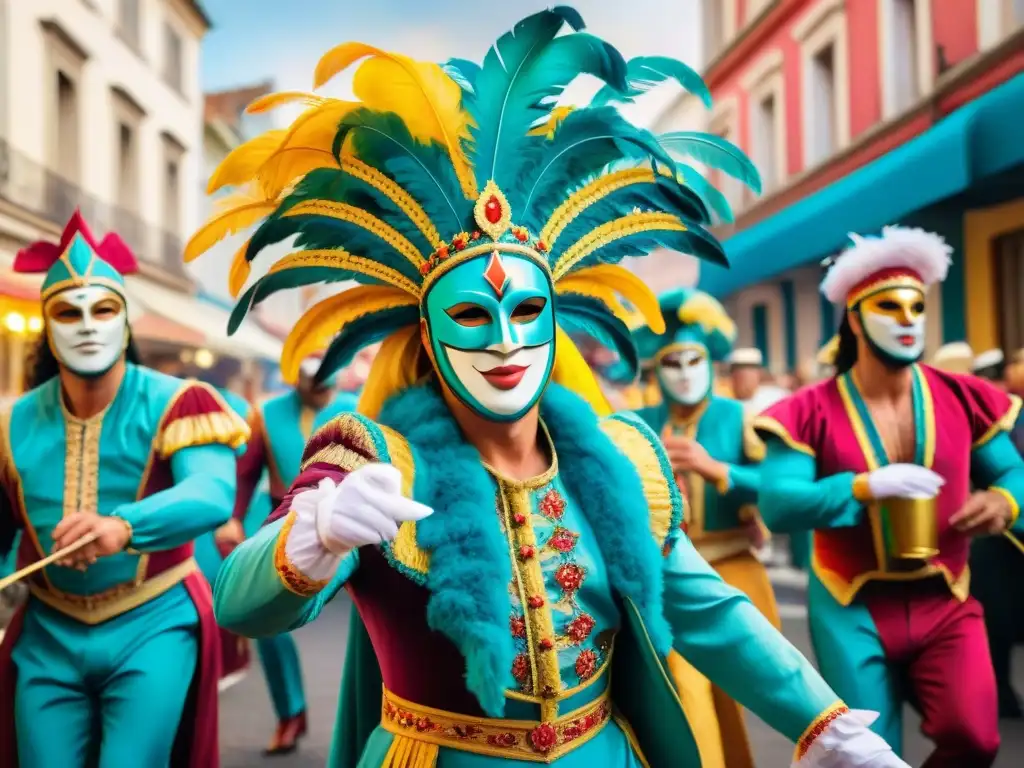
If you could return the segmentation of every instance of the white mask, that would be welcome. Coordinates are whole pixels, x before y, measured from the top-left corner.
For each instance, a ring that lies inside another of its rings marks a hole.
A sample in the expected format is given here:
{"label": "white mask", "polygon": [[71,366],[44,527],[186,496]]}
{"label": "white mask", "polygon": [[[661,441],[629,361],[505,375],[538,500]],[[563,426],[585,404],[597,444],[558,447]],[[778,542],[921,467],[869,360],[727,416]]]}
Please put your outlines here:
{"label": "white mask", "polygon": [[61,363],[74,373],[84,377],[98,376],[111,369],[124,352],[126,346],[128,318],[124,300],[109,289],[98,286],[82,286],[61,291],[47,301],[45,310],[47,329],[54,354]]}
{"label": "white mask", "polygon": [[711,365],[707,352],[703,347],[689,346],[665,354],[658,363],[658,376],[670,399],[682,405],[696,405],[705,399],[710,391],[712,378]]}
{"label": "white mask", "polygon": [[896,362],[908,364],[918,361],[923,354],[925,342],[925,323],[924,298],[920,292],[911,288],[897,288],[879,292],[864,299],[860,305],[860,315],[866,335],[879,350]]}
{"label": "white mask", "polygon": [[471,397],[486,409],[500,416],[510,416],[522,411],[535,401],[540,390],[547,383],[553,346],[549,343],[528,347],[503,343],[491,345],[484,350],[461,350],[446,345],[444,349],[452,370]]}

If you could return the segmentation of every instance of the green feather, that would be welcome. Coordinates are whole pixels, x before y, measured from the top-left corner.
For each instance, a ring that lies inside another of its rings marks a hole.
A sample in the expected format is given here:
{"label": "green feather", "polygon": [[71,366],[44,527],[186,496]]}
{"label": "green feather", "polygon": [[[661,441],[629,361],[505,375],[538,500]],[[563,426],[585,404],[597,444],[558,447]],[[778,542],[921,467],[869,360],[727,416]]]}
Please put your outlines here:
{"label": "green feather", "polygon": [[328,347],[315,377],[316,382],[323,382],[336,372],[348,365],[359,351],[386,338],[399,329],[417,324],[420,318],[418,306],[403,306],[389,308],[367,313],[347,323],[340,333],[336,335]]}
{"label": "green feather", "polygon": [[662,134],[658,136],[659,143],[667,150],[677,157],[689,157],[709,167],[722,172],[742,182],[757,194],[761,192],[762,185],[759,173],[754,165],[736,145],[718,136],[701,132],[679,131]]}
{"label": "green feather", "polygon": [[327,266],[297,267],[267,274],[257,280],[238,300],[229,318],[228,331],[229,335],[234,333],[252,308],[270,296],[280,291],[323,283],[338,282],[348,280],[357,280],[364,283],[374,282],[361,273]]}
{"label": "green feather", "polygon": [[721,223],[730,223],[734,220],[730,204],[724,195],[716,188],[698,171],[690,166],[683,164],[677,164],[677,172],[685,185],[699,195],[706,205],[718,218]]}

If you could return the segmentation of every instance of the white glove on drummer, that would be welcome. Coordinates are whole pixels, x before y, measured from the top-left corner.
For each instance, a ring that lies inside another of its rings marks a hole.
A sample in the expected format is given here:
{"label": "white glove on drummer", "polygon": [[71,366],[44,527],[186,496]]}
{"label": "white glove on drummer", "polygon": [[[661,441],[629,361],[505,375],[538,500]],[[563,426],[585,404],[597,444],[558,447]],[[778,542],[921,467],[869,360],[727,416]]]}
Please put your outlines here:
{"label": "white glove on drummer", "polygon": [[888,465],[872,471],[867,475],[867,484],[872,497],[877,500],[887,498],[930,498],[936,496],[945,481],[943,477],[928,468],[914,464],[901,463]]}
{"label": "white glove on drummer", "polygon": [[878,713],[862,710],[851,710],[837,718],[816,738],[802,758],[791,768],[911,768],[908,764],[898,757],[881,737],[867,728],[878,717]]}
{"label": "white glove on drummer", "polygon": [[337,484],[329,478],[322,479],[317,488],[300,492],[293,497],[291,509],[297,517],[285,543],[285,552],[292,564],[310,579],[323,580],[331,578],[341,558],[354,549],[393,540],[402,522],[420,520],[432,514],[431,508],[403,496],[401,490],[402,479],[399,471],[390,464],[367,464],[352,472]]}

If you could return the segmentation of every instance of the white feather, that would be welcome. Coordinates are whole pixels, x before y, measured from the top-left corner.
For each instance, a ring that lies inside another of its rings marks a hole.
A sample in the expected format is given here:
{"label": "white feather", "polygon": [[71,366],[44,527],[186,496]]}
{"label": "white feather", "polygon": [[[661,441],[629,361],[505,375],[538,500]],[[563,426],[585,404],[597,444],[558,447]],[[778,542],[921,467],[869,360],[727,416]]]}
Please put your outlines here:
{"label": "white feather", "polygon": [[821,291],[834,304],[844,303],[851,290],[875,273],[888,269],[903,268],[916,272],[926,286],[943,281],[947,274],[953,250],[940,235],[917,228],[889,226],[883,229],[880,237],[865,237],[852,233],[848,236],[853,244],[842,252],[833,263],[821,285]]}

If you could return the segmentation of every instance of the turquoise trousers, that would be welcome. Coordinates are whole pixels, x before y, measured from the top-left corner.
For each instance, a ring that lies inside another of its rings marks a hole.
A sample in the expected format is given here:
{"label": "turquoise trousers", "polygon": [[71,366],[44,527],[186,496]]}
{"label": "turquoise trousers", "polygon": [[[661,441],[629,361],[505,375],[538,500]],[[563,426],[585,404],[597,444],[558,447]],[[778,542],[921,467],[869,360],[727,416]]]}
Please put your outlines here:
{"label": "turquoise trousers", "polygon": [[19,761],[26,768],[83,768],[88,765],[109,768],[132,766],[167,768],[197,662],[198,650],[198,614],[184,586],[178,585],[152,601],[101,624],[87,626],[33,599],[28,604],[22,631],[12,652],[17,671],[15,706]]}
{"label": "turquoise trousers", "polygon": [[296,642],[289,633],[276,636],[258,639],[257,646],[259,657],[267,683],[275,713],[279,721],[294,717],[306,710],[306,706],[300,661]]}

